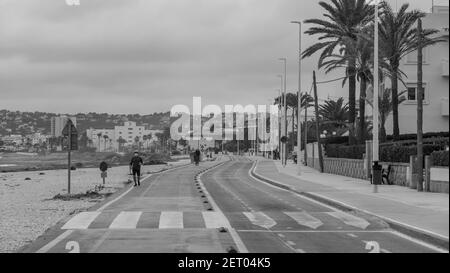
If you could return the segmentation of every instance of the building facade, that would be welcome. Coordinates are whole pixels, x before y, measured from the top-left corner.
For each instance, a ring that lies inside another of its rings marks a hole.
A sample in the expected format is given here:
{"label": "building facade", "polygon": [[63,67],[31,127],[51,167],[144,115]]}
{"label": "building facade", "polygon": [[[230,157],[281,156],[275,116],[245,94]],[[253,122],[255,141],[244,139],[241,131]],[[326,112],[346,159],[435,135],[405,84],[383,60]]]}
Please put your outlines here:
{"label": "building facade", "polygon": [[[434,6],[432,13],[427,14],[423,21],[423,29],[430,28],[441,30],[438,35],[447,35],[447,41],[428,47],[423,50],[424,61],[423,62],[423,79],[424,93],[423,116],[423,132],[436,132],[449,131],[449,44],[448,40],[449,28],[449,13],[448,7]],[[417,52],[412,52],[403,59],[400,68],[407,76],[403,79],[405,84],[399,81],[399,92],[406,91],[403,95],[406,99],[403,103],[399,105],[399,125],[401,134],[417,133]],[[393,130],[392,113],[388,118],[386,125],[387,134],[392,134]],[[389,80],[386,86],[390,86]]]}
{"label": "building facade", "polygon": [[[92,140],[92,146],[96,148],[99,151],[119,151],[119,145],[122,145],[125,147],[129,147],[134,144],[138,143],[144,147],[148,146],[152,142],[157,140],[156,134],[163,132],[159,130],[149,130],[144,127],[146,126],[139,126],[134,122],[130,121],[126,121],[123,126],[115,126],[114,129],[97,129],[91,128],[86,131],[88,139]],[[124,140],[122,144],[118,143],[120,138]],[[144,141],[144,136],[147,136],[146,138]],[[149,140],[148,136],[152,136]]]}

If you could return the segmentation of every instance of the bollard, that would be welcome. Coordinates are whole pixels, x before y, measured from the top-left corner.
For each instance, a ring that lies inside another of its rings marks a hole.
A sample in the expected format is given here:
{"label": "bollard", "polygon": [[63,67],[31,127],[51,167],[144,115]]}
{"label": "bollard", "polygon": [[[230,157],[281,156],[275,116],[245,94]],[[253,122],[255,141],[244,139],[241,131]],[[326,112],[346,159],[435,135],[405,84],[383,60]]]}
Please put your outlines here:
{"label": "bollard", "polygon": [[382,167],[383,166],[379,165],[378,161],[374,161],[374,163],[372,169],[372,184],[374,185],[374,189],[373,192],[376,193],[378,192],[378,185],[381,185],[382,183]]}
{"label": "bollard", "polygon": [[430,186],[431,180],[430,182],[431,177],[430,174],[430,170],[432,166],[432,160],[431,156],[425,156],[425,188],[425,192],[430,192]]}
{"label": "bollard", "polygon": [[417,168],[416,164],[417,156],[410,156],[410,175],[411,173],[410,181],[410,185],[409,185],[411,189],[417,189],[417,185],[418,177]]}

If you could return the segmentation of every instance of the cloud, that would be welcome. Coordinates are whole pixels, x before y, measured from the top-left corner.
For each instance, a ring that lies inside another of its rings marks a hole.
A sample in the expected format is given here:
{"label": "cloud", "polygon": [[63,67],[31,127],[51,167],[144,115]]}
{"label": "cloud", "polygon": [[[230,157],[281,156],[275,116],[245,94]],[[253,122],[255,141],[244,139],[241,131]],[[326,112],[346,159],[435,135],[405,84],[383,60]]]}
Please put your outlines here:
{"label": "cloud", "polygon": [[[298,27],[288,23],[292,20],[300,20],[322,16],[322,12],[315,1],[281,0],[81,0],[81,6],[67,6],[64,0],[0,0],[0,108],[62,112],[87,112],[91,111],[124,113],[166,111],[176,104],[190,104],[193,96],[201,96],[209,103],[222,105],[227,104],[268,103],[276,96],[280,81],[275,76],[282,72],[279,57],[288,57],[288,91],[296,91],[297,85]],[[304,69],[302,89],[309,90],[312,70],[316,68],[316,58],[304,60]],[[342,91],[339,85],[335,92],[332,88],[320,91],[322,96]],[[315,43],[311,37],[304,37],[304,47]],[[332,77],[336,74],[324,75],[318,77]]]}

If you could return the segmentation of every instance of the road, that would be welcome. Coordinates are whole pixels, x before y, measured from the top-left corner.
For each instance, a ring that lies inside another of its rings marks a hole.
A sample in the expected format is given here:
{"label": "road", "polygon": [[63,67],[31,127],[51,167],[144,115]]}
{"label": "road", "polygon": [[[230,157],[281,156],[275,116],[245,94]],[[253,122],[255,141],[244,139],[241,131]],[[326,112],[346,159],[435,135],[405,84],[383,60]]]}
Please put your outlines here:
{"label": "road", "polygon": [[386,224],[375,218],[343,212],[290,192],[267,184],[252,177],[249,172],[255,162],[243,157],[231,157],[216,161],[203,163],[199,166],[189,166],[181,167],[145,178],[141,187],[129,188],[115,195],[88,211],[75,214],[58,224],[22,251],[27,252],[134,252],[192,253],[194,252],[223,253],[234,249],[240,252],[263,253],[335,253],[382,252],[386,253],[405,252],[438,252],[438,249],[390,230]]}

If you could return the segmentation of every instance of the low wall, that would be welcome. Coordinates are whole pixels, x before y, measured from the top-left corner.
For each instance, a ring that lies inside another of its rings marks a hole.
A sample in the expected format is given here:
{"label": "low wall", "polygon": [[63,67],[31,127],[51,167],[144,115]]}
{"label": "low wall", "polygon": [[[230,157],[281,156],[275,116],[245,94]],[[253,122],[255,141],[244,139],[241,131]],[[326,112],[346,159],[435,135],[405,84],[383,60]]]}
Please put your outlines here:
{"label": "low wall", "polygon": [[[355,178],[359,179],[370,180],[366,175],[364,160],[353,159],[335,158],[330,158],[324,157],[324,172],[333,174]],[[394,183],[393,184],[401,186],[409,186],[408,173],[409,164],[405,163],[379,163],[385,166],[391,165],[391,171],[389,176],[389,180]],[[315,170],[320,170],[319,160],[316,158],[308,158],[308,166],[317,169]]]}
{"label": "low wall", "polygon": [[449,193],[449,168],[443,167],[432,167],[430,170],[430,191],[432,192],[445,193]]}

